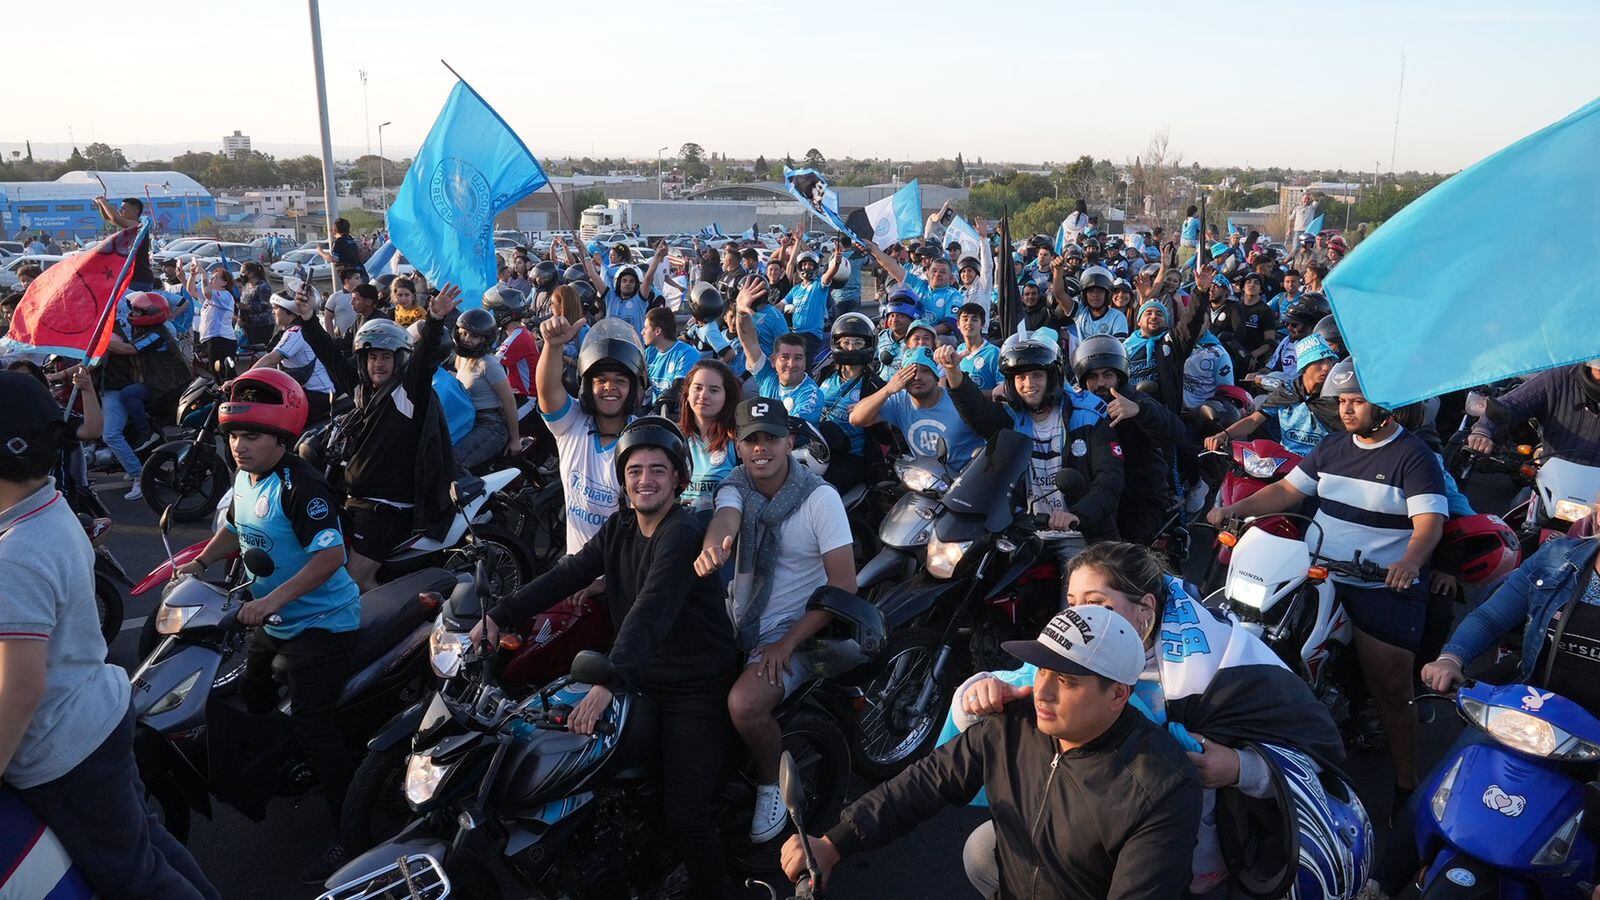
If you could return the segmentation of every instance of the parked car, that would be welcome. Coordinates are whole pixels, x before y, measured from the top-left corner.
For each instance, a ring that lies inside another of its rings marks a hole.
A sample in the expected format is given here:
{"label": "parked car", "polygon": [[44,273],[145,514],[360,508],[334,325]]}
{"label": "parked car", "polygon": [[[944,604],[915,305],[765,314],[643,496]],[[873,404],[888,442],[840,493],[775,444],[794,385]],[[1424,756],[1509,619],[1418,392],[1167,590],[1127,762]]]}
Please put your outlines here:
{"label": "parked car", "polygon": [[60,255],[25,254],[6,259],[4,263],[0,265],[0,291],[10,291],[21,282],[16,271],[26,265],[33,264],[38,265],[42,271],[49,268],[64,258]]}
{"label": "parked car", "polygon": [[297,277],[297,270],[303,267],[307,268],[313,282],[320,285],[328,283],[332,276],[332,265],[313,250],[297,249],[286,254],[280,259],[269,266],[270,277],[283,281]]}
{"label": "parked car", "polygon": [[166,245],[152,254],[152,259],[158,266],[167,259],[175,259],[184,260],[197,249],[209,243],[213,244],[221,242],[219,238],[211,237],[184,237],[169,241]]}

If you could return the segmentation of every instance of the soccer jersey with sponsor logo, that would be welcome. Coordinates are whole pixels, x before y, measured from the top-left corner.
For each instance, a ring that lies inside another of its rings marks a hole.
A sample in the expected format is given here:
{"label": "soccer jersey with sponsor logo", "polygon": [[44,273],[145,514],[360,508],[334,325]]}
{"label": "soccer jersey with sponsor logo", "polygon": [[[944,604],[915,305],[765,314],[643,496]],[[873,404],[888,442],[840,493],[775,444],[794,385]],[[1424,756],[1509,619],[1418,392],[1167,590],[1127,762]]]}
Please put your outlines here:
{"label": "soccer jersey with sponsor logo", "polygon": [[566,508],[566,548],[569,553],[575,552],[597,533],[608,517],[618,509],[621,490],[616,477],[614,462],[616,439],[603,440],[597,431],[593,419],[569,395],[560,411],[554,414],[541,414],[556,441]]}
{"label": "soccer jersey with sponsor logo", "polygon": [[[316,553],[345,545],[339,521],[339,506],[328,485],[311,466],[293,454],[287,454],[274,470],[256,479],[242,469],[236,474],[226,527],[237,535],[241,550],[260,549],[274,561],[272,573],[254,576],[252,595],[261,599],[299,573]],[[343,565],[325,582],[282,607],[277,614],[283,619],[280,624],[263,626],[268,634],[279,639],[290,639],[310,627],[338,633],[357,629],[360,619],[360,591]]]}
{"label": "soccer jersey with sponsor logo", "polygon": [[791,416],[813,422],[818,421],[822,411],[822,394],[816,383],[809,375],[805,375],[797,385],[785,386],[779,381],[778,376],[769,359],[763,357],[754,374],[753,383],[759,396],[781,401]]}
{"label": "soccer jersey with sponsor logo", "polygon": [[915,455],[934,455],[940,437],[947,445],[949,465],[958,470],[964,468],[985,441],[961,419],[948,392],[941,389],[937,403],[928,408],[920,408],[913,401],[909,393],[902,391],[888,397],[880,414],[882,419],[900,430]]}
{"label": "soccer jersey with sponsor logo", "polygon": [[[1420,438],[1400,427],[1393,435],[1375,444],[1361,442],[1352,434],[1332,435],[1320,443],[1285,479],[1300,492],[1319,499],[1315,520],[1324,531],[1323,554],[1331,559],[1350,560],[1359,549],[1363,559],[1385,567],[1401,560],[1413,532],[1411,517],[1426,514],[1448,515],[1443,473],[1440,461]],[[1364,583],[1336,575],[1334,580],[1360,584]]]}
{"label": "soccer jersey with sponsor logo", "polygon": [[723,482],[738,463],[734,441],[730,439],[721,450],[712,450],[707,440],[699,435],[692,435],[687,440],[690,456],[691,472],[689,485],[680,496],[680,503],[693,510],[704,511],[712,509],[716,488]]}

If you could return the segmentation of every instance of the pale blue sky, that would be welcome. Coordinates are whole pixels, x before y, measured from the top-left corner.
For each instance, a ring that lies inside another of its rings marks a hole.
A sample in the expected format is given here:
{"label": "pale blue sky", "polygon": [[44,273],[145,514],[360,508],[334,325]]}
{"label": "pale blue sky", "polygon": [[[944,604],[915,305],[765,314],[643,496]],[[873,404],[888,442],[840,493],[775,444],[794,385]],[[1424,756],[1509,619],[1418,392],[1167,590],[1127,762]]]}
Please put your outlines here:
{"label": "pale blue sky", "polygon": [[[612,0],[558,5],[464,0],[323,0],[322,16],[334,141],[341,157],[366,147],[360,68],[368,71],[372,146],[381,121],[388,155],[407,156],[426,133],[453,80],[437,60],[445,57],[499,110],[538,155],[654,156],[657,147],[697,141],[709,151],[777,157],[816,146],[827,156],[965,157],[1015,161],[1070,160],[1084,153],[1121,162],[1142,151],[1152,132],[1165,128],[1186,162],[1388,169],[1402,46],[1407,57],[1397,163],[1399,169],[1456,170],[1582,106],[1600,93],[1594,60],[1600,9],[1594,2],[1369,2],[1156,2],[869,0],[780,3],[763,0]],[[26,40],[13,30],[6,52],[13,85],[30,84],[0,118],[0,151],[31,139],[38,155],[65,155],[68,141],[150,146],[139,156],[168,155],[176,145],[215,151],[222,135],[239,128],[269,152],[306,152],[318,142],[306,5],[302,0],[80,0],[66,16],[45,3]],[[130,74],[93,65],[129,42],[153,53]]]}

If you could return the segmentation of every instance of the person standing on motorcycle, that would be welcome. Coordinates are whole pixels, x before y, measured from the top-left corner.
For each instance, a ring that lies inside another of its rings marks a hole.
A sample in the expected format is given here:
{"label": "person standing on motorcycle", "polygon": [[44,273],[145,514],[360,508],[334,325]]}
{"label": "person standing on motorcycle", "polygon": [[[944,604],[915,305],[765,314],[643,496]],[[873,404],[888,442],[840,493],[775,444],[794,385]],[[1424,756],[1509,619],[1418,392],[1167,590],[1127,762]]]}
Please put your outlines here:
{"label": "person standing on motorcycle", "polygon": [[[289,375],[276,369],[254,369],[231,381],[217,418],[238,469],[226,521],[194,560],[179,568],[175,574],[200,577],[209,565],[251,548],[266,551],[275,565],[269,574],[252,573],[251,600],[237,609],[239,623],[257,628],[250,637],[238,690],[249,712],[259,715],[272,711],[280,699],[271,668],[276,657],[285,659],[294,739],[310,761],[336,827],[354,767],[335,716],[360,622],[360,590],[345,569],[346,555],[337,498],[319,472],[292,451],[307,422],[309,406],[303,387]],[[349,859],[346,849],[336,841],[302,875],[302,883],[318,884]]]}
{"label": "person standing on motorcycle", "polygon": [[785,273],[792,284],[782,302],[790,316],[792,330],[803,337],[805,353],[804,366],[808,368],[821,349],[824,323],[833,280],[843,262],[845,242],[841,239],[836,245],[824,272],[817,253],[808,250],[793,254],[788,258]]}
{"label": "person standing on motorcycle", "polygon": [[[1541,426],[1542,447],[1548,455],[1600,447],[1600,358],[1578,365],[1547,370],[1533,376],[1497,399],[1513,423],[1535,418]],[[1466,446],[1481,454],[1492,454],[1501,426],[1484,415],[1473,427]],[[1592,457],[1582,461],[1592,465],[1600,460]]]}
{"label": "person standing on motorcycle", "polygon": [[737,311],[736,330],[756,393],[781,402],[792,416],[812,422],[818,421],[822,412],[821,391],[806,370],[807,358],[807,344],[803,336],[792,332],[779,336],[773,343],[770,357],[763,351],[758,337],[755,316],[756,307],[766,299],[766,284],[752,280],[741,290],[736,300]]}
{"label": "person standing on motorcycle", "polygon": [[0,732],[0,778],[44,824],[51,828],[96,895],[111,900],[152,897],[211,900],[219,896],[192,857],[151,814],[135,763],[129,681],[125,671],[106,662],[106,649],[94,601],[94,553],[79,522],[49,474],[75,439],[56,402],[37,378],[18,372],[0,372],[0,488]]}
{"label": "person standing on motorcycle", "polygon": [[691,897],[720,898],[729,892],[715,812],[716,795],[731,734],[727,698],[739,670],[739,659],[719,577],[697,575],[693,569],[705,535],[703,520],[675,501],[690,483],[690,464],[684,438],[668,419],[649,415],[626,425],[616,443],[614,459],[617,481],[623,484],[630,508],[613,513],[590,540],[496,606],[472,632],[474,645],[485,637],[493,647],[501,630],[527,620],[600,578],[613,588],[605,593],[616,635],[608,655],[618,673],[620,687],[593,686],[568,716],[569,729],[576,734],[590,735],[609,709],[616,689],[638,691],[655,701],[660,715],[659,745],[663,811],[668,834],[676,840],[688,871]]}
{"label": "person standing on motorcycle", "polygon": [[[1125,482],[1123,452],[1102,401],[1090,392],[1064,387],[1060,358],[1055,343],[1038,336],[1018,340],[1014,335],[1001,350],[1000,367],[1005,380],[1005,401],[991,399],[961,372],[953,348],[941,348],[938,355],[955,409],[969,428],[986,439],[1003,428],[1014,428],[1033,440],[1027,487],[1028,511],[1049,515],[1048,532],[1043,532],[1065,571],[1065,563],[1089,540],[1116,538],[1118,509]],[[1083,496],[1069,505],[1056,488],[1056,474],[1065,465],[1077,471],[1089,485]]]}
{"label": "person standing on motorcycle", "polygon": [[[952,392],[940,386],[941,367],[927,347],[915,347],[904,352],[899,369],[880,390],[861,398],[850,412],[850,424],[865,429],[884,421],[899,430],[914,455],[936,456],[942,443],[949,465],[955,470],[964,469],[983,444],[983,436],[963,419],[952,399]],[[953,356],[955,348],[943,347]]]}
{"label": "person standing on motorcycle", "polygon": [[785,811],[777,782],[783,735],[774,714],[776,707],[812,673],[798,648],[832,620],[828,611],[807,611],[807,601],[816,588],[829,586],[856,593],[852,531],[839,493],[819,476],[795,461],[788,417],[780,402],[759,396],[741,402],[736,411],[740,464],[716,491],[716,511],[693,569],[701,578],[715,578],[731,555],[735,559],[734,576],[727,593],[727,606],[745,666],[727,697],[733,723],[751,754],[759,788],[749,837],[756,843],[771,841],[784,829]]}
{"label": "person standing on motorcycle", "polygon": [[1343,431],[1336,399],[1320,395],[1321,389],[1338,358],[1319,336],[1312,335],[1299,342],[1295,349],[1297,372],[1290,384],[1266,396],[1257,409],[1205,440],[1205,449],[1213,451],[1225,450],[1232,441],[1247,438],[1272,418],[1276,420],[1282,446],[1300,456],[1308,455],[1328,434]]}
{"label": "person standing on motorcycle", "polygon": [[1216,526],[1227,520],[1297,510],[1307,497],[1320,500],[1315,519],[1324,536],[1322,553],[1330,559],[1349,560],[1356,554],[1389,570],[1384,583],[1361,583],[1334,576],[1338,598],[1354,624],[1357,656],[1366,685],[1377,704],[1396,772],[1395,804],[1402,802],[1417,786],[1416,717],[1411,707],[1413,655],[1421,640],[1426,615],[1429,562],[1439,541],[1448,510],[1441,463],[1423,441],[1394,422],[1391,411],[1368,401],[1362,392],[1353,360],[1342,360],[1328,374],[1320,395],[1338,399],[1345,435],[1330,436],[1284,477],[1237,503],[1213,509],[1207,519]]}
{"label": "person standing on motorcycle", "polygon": [[285,291],[271,296],[270,302],[273,318],[278,330],[276,340],[269,351],[252,365],[250,369],[278,369],[290,375],[305,389],[309,406],[309,421],[315,423],[326,418],[331,407],[333,394],[339,393],[327,369],[302,334],[304,322],[301,311],[306,309]]}
{"label": "person standing on motorcycle", "polygon": [[1183,897],[1190,882],[1189,866],[1172,863],[1192,856],[1201,822],[1202,781],[1176,741],[1130,702],[1145,665],[1145,650],[1132,624],[1110,608],[1087,606],[1061,611],[1045,627],[1037,640],[1004,642],[1003,650],[1038,668],[1027,698],[1009,705],[850,804],[824,837],[792,835],[783,847],[782,864],[791,880],[807,873],[802,841],[808,842],[823,881],[843,858],[887,845],[950,806],[985,790],[994,822],[984,888],[993,896],[1096,900]]}
{"label": "person standing on motorcycle", "polygon": [[1128,388],[1127,359],[1122,343],[1112,335],[1096,335],[1083,341],[1074,351],[1072,365],[1079,386],[1099,398],[1106,406],[1106,416],[1123,455],[1124,485],[1116,516],[1117,529],[1122,539],[1140,545],[1150,545],[1158,537],[1174,505],[1171,486],[1172,459],[1184,434],[1183,422],[1153,396]]}

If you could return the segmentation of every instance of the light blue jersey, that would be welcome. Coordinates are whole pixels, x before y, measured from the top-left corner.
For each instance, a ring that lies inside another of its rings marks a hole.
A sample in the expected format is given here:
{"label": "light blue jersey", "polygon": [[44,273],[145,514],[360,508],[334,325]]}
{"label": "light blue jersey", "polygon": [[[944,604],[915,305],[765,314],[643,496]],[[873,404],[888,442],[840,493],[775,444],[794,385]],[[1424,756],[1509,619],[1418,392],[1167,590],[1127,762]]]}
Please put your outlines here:
{"label": "light blue jersey", "polygon": [[730,439],[722,450],[712,451],[706,439],[698,435],[692,435],[688,439],[691,467],[690,484],[680,496],[680,502],[688,508],[697,511],[709,511],[713,509],[714,495],[717,488],[739,462],[736,455],[734,442]]}
{"label": "light blue jersey", "polygon": [[680,340],[664,352],[652,345],[645,348],[645,357],[651,386],[657,399],[667,391],[675,380],[685,377],[690,369],[701,357],[700,353],[691,345]]}
{"label": "light blue jersey", "polygon": [[942,438],[948,447],[948,463],[958,470],[964,468],[984,443],[983,439],[961,419],[947,391],[940,389],[938,402],[926,410],[916,406],[908,392],[901,391],[888,397],[881,414],[881,418],[901,431],[913,452],[922,455],[934,455],[937,445],[937,439]]}
{"label": "light blue jersey", "polygon": [[968,356],[969,349],[967,343],[962,343],[956,348],[961,357],[959,367],[966,376],[985,392],[990,391],[1001,383],[1002,379],[999,369],[1000,347],[986,341],[976,354]]}
{"label": "light blue jersey", "polygon": [[759,395],[781,401],[791,416],[814,422],[819,421],[822,407],[821,392],[816,383],[809,375],[805,375],[800,383],[791,387],[782,385],[770,361],[764,359],[760,368],[754,375],[754,384]]}
{"label": "light blue jersey", "polygon": [[863,454],[865,440],[864,430],[849,423],[849,414],[861,396],[861,377],[845,380],[836,369],[826,377],[820,386],[822,409],[821,420],[836,423],[850,440],[850,453],[857,455]]}
{"label": "light blue jersey", "polygon": [[793,307],[791,316],[793,332],[803,334],[811,334],[821,338],[828,305],[829,289],[818,281],[798,283],[791,287],[784,301]]}
{"label": "light blue jersey", "polygon": [[625,300],[612,288],[605,294],[605,305],[607,316],[620,318],[628,322],[636,332],[642,334],[647,308],[645,300],[637,294]]}

